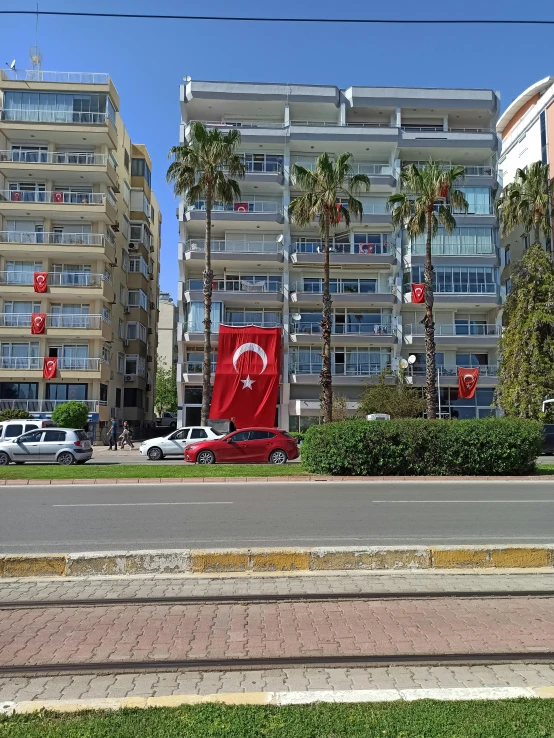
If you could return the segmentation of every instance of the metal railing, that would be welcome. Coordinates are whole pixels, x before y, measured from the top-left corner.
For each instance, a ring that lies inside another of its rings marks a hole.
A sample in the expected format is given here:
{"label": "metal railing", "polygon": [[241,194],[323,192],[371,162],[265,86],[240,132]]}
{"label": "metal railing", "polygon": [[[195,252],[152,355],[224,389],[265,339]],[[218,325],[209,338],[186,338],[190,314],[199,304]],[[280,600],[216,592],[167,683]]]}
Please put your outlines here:
{"label": "metal railing", "polygon": [[46,71],[33,69],[27,70],[4,69],[2,72],[6,79],[16,81],[42,82],[46,82],[66,84],[100,84],[105,85],[109,83],[111,77],[106,73],[61,72],[55,71]]}
{"label": "metal railing", "polygon": [[[69,272],[48,272],[48,286],[78,287],[100,287],[103,281],[109,281],[104,274],[85,272]],[[34,272],[4,271],[0,273],[0,284],[8,286],[14,285],[31,286],[34,284]]]}
{"label": "metal railing", "polygon": [[[494,324],[484,324],[475,323],[467,325],[449,324],[439,325],[435,325],[435,335],[447,337],[464,337],[497,336],[501,335],[502,328]],[[425,336],[425,330],[423,324],[407,324],[403,331],[405,335],[419,336],[421,337]]]}
{"label": "metal railing", "polygon": [[348,121],[345,126],[351,127],[374,128],[398,128],[395,124],[384,122],[368,122]]}
{"label": "metal railing", "polygon": [[[391,166],[387,164],[368,163],[360,162],[352,162],[352,174],[365,174],[370,176],[379,175],[391,175],[393,170]],[[298,157],[293,161],[293,165],[299,165],[311,171],[315,170],[316,162],[316,158],[307,158]]]}
{"label": "metal railing", "polygon": [[[497,176],[497,172],[495,168],[491,166],[475,166],[445,162],[439,164],[439,169],[442,171],[447,171],[456,166],[463,166],[465,171],[465,176],[480,176],[495,177]],[[430,162],[422,160],[423,161],[403,161],[401,166],[406,167],[414,163],[419,169],[424,167]]]}
{"label": "metal railing", "polygon": [[109,119],[109,114],[105,112],[77,112],[69,110],[33,109],[4,108],[0,112],[0,118],[4,121],[42,123],[49,123],[97,125],[106,125]]}
{"label": "metal railing", "polygon": [[434,126],[427,126],[403,124],[400,127],[403,132],[422,132],[461,133],[491,133],[495,132],[494,129],[489,128],[455,127],[448,127],[445,129],[442,125]]}
{"label": "metal railing", "polygon": [[[492,240],[488,243],[479,244],[479,243],[470,244],[432,243],[432,255],[439,255],[470,256],[490,256],[496,254],[496,248]],[[417,255],[424,256],[426,252],[426,245],[421,243],[411,245],[410,249],[411,255]]]}
{"label": "metal railing", "polygon": [[108,158],[106,154],[98,154],[90,152],[77,153],[69,152],[34,151],[17,150],[13,149],[8,151],[0,151],[0,162],[5,161],[16,163],[38,163],[70,165],[88,165],[105,166]]}
{"label": "metal railing", "polygon": [[[101,364],[107,363],[103,358],[58,357],[57,368],[61,370],[69,370],[98,371]],[[0,357],[0,369],[21,370],[43,370],[44,357]]]}
{"label": "metal railing", "polygon": [[[276,254],[282,252],[282,245],[276,241],[253,241],[249,242],[243,241],[211,240],[211,249],[212,253],[267,253]],[[184,245],[185,252],[196,251],[205,251],[205,241],[200,239],[188,240]]]}
{"label": "metal railing", "polygon": [[[330,245],[330,253],[335,254],[354,254],[371,256],[376,255],[391,254],[395,252],[396,246],[394,242],[384,241],[380,243],[353,244],[347,243],[335,243]],[[311,242],[292,242],[292,253],[323,253],[324,247],[321,241],[315,240]]]}
{"label": "metal railing", "polygon": [[[183,366],[183,372],[188,373],[202,374],[203,370],[203,361],[186,361]],[[216,369],[217,358],[211,360],[211,370],[213,373]]]}
{"label": "metal railing", "polygon": [[[437,370],[440,376],[457,378],[457,368],[463,368],[468,369],[467,365],[446,365],[437,367]],[[479,369],[480,377],[494,377],[498,376],[498,365],[479,365]],[[414,367],[410,372],[415,376],[425,376],[426,372],[424,365],[423,367]]]}
{"label": "metal railing", "polygon": [[4,231],[0,233],[0,242],[5,243],[28,244],[48,244],[75,245],[102,246],[105,238],[104,234],[86,233],[45,232]]}
{"label": "metal railing", "polygon": [[256,161],[247,161],[242,163],[244,163],[245,171],[248,173],[282,173],[283,169],[283,164],[278,162]]}
{"label": "metal railing", "polygon": [[[335,376],[373,376],[378,375],[383,371],[387,369],[387,365],[383,366],[381,364],[365,362],[356,362],[339,365],[332,361],[331,373]],[[299,362],[293,361],[289,370],[290,374],[317,374],[321,373],[322,363],[317,361]]]}
{"label": "metal railing", "polygon": [[268,318],[264,319],[260,321],[248,321],[226,320],[222,324],[233,327],[247,327],[253,325],[257,327],[271,328],[282,327],[282,320],[272,319]]}
{"label": "metal railing", "polygon": [[440,284],[434,286],[434,292],[435,296],[444,294],[465,295],[499,295],[499,286],[494,284],[479,284],[467,285],[464,290],[460,285],[448,285]]}
{"label": "metal railing", "polygon": [[[370,279],[332,279],[330,285],[330,290],[331,294],[379,294],[379,289],[378,280]],[[318,282],[295,281],[291,285],[291,291],[296,292],[312,294],[323,294],[323,279]],[[391,294],[386,292],[383,294]]]}
{"label": "metal railing", "polygon": [[322,127],[336,127],[341,125],[340,121],[321,121],[291,120],[290,123],[291,126],[299,126]]}
{"label": "metal railing", "polygon": [[283,122],[260,120],[228,121],[202,121],[192,120],[187,123],[187,127],[191,125],[189,123],[200,122],[205,126],[209,128],[272,128],[277,129],[286,127]]}
{"label": "metal railing", "polygon": [[46,191],[8,190],[0,191],[0,201],[9,201],[17,203],[44,203],[63,204],[102,205],[106,197],[105,193],[61,191]]}
{"label": "metal railing", "polygon": [[[393,329],[390,322],[384,321],[385,322],[369,324],[333,325],[331,331],[333,335],[342,335],[389,336],[393,335]],[[300,334],[317,335],[322,333],[321,322],[305,322],[301,320],[291,322],[290,329],[290,334]]]}
{"label": "metal railing", "polygon": [[[99,330],[103,322],[109,324],[103,315],[61,314],[47,314],[46,319],[46,326],[50,328],[72,328],[94,330]],[[4,313],[0,315],[0,327],[9,328],[30,328],[32,319],[32,314]]]}
{"label": "metal railing", "polygon": [[[276,283],[261,275],[256,281],[252,281],[241,279],[234,280],[232,279],[215,279],[212,284],[212,291],[218,291],[253,293],[282,293],[282,283]],[[189,279],[188,290],[203,290],[203,281],[199,279]]]}
{"label": "metal railing", "polygon": [[[230,205],[225,205],[221,203],[215,203],[212,212],[234,212],[240,214],[263,213],[282,213],[282,208],[280,202],[258,199],[246,200],[234,203]],[[194,205],[189,207],[188,210],[206,211],[206,205],[204,201],[197,201]]]}
{"label": "metal railing", "polygon": [[[0,399],[0,411],[11,409],[25,410],[29,412],[51,412],[59,405],[64,404],[68,400],[30,400],[8,399]],[[98,412],[100,406],[106,406],[108,401],[98,400],[79,400],[85,404],[90,412]]]}

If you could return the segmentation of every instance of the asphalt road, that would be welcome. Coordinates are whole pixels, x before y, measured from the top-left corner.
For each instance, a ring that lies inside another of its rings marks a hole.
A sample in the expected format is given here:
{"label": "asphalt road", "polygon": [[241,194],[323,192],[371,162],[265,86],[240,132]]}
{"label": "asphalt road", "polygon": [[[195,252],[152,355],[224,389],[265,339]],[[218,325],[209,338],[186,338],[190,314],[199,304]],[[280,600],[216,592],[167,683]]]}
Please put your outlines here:
{"label": "asphalt road", "polygon": [[275,482],[253,483],[201,483],[195,484],[1,487],[0,492],[0,553],[57,552],[162,548],[320,545],[483,544],[552,543],[554,536],[554,485],[550,482],[439,482],[402,483],[330,482],[294,483]]}

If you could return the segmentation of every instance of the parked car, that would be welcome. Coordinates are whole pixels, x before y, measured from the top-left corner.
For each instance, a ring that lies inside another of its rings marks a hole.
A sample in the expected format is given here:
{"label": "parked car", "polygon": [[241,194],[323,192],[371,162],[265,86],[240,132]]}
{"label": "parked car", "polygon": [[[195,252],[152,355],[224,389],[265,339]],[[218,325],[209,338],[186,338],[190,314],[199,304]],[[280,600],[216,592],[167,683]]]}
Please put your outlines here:
{"label": "parked car", "polygon": [[51,420],[19,419],[4,421],[0,421],[0,441],[15,438],[29,431],[50,427],[55,427],[55,423]]}
{"label": "parked car", "polygon": [[155,422],[158,427],[167,427],[174,430],[177,426],[177,415],[173,413],[168,412],[164,412],[160,417],[155,418]]}
{"label": "parked car", "polygon": [[188,444],[204,440],[220,438],[223,434],[210,427],[186,427],[175,431],[164,437],[162,436],[147,440],[142,443],[139,448],[141,455],[147,455],[150,460],[157,461],[162,459],[167,456],[182,456],[184,448]]}
{"label": "parked car", "polygon": [[10,463],[21,464],[32,461],[56,462],[62,465],[83,464],[92,457],[92,450],[91,443],[85,431],[78,429],[56,428],[46,428],[30,431],[13,439],[0,441],[0,465],[6,465]]}
{"label": "parked car", "polygon": [[283,464],[290,460],[298,457],[299,453],[297,440],[287,432],[274,428],[251,428],[237,430],[219,439],[190,444],[185,447],[184,457],[185,461],[200,464],[229,463],[245,463],[255,462],[262,463]]}
{"label": "parked car", "polygon": [[543,439],[542,454],[547,455],[554,454],[554,424],[544,424],[543,429]]}

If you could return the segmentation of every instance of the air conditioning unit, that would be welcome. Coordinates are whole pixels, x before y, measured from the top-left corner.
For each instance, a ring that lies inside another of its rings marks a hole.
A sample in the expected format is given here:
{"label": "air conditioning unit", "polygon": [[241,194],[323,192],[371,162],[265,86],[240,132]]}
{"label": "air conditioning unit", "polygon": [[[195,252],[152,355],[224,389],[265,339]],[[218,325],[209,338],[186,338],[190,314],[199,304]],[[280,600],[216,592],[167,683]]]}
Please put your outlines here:
{"label": "air conditioning unit", "polygon": [[125,314],[129,314],[131,310],[130,306],[126,305],[124,307],[124,312]]}
{"label": "air conditioning unit", "polygon": [[125,376],[124,374],[124,380],[125,382],[129,382],[133,381],[133,375],[126,374]]}
{"label": "air conditioning unit", "polygon": [[140,246],[136,243],[129,243],[128,247],[129,251],[138,251],[139,247]]}

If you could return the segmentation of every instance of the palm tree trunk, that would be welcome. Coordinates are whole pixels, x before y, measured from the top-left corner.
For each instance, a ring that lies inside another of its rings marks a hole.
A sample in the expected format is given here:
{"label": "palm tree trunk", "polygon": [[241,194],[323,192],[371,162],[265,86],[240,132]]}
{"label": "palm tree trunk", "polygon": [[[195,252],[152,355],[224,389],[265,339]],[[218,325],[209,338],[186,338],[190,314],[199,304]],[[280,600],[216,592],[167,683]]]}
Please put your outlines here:
{"label": "palm tree trunk", "polygon": [[428,210],[426,216],[426,257],[424,273],[424,288],[426,312],[424,320],[425,336],[426,366],[427,415],[428,419],[434,420],[437,416],[436,366],[436,360],[435,353],[436,349],[433,310],[434,299],[433,288],[432,241],[432,210]]}
{"label": "palm tree trunk", "polygon": [[322,320],[321,324],[322,330],[323,347],[322,358],[322,367],[320,375],[321,395],[321,399],[323,419],[324,423],[332,422],[332,386],[331,363],[331,337],[332,303],[330,291],[330,259],[329,252],[330,246],[329,223],[326,221],[324,236],[324,268],[323,301]]}
{"label": "palm tree trunk", "polygon": [[540,244],[540,225],[538,221],[534,221],[534,244]]}
{"label": "palm tree trunk", "polygon": [[206,196],[206,218],[205,241],[205,261],[203,275],[204,322],[204,346],[202,380],[202,394],[201,425],[206,426],[208,423],[211,398],[211,317],[213,273],[211,263],[211,227],[212,195],[211,189],[208,185]]}

